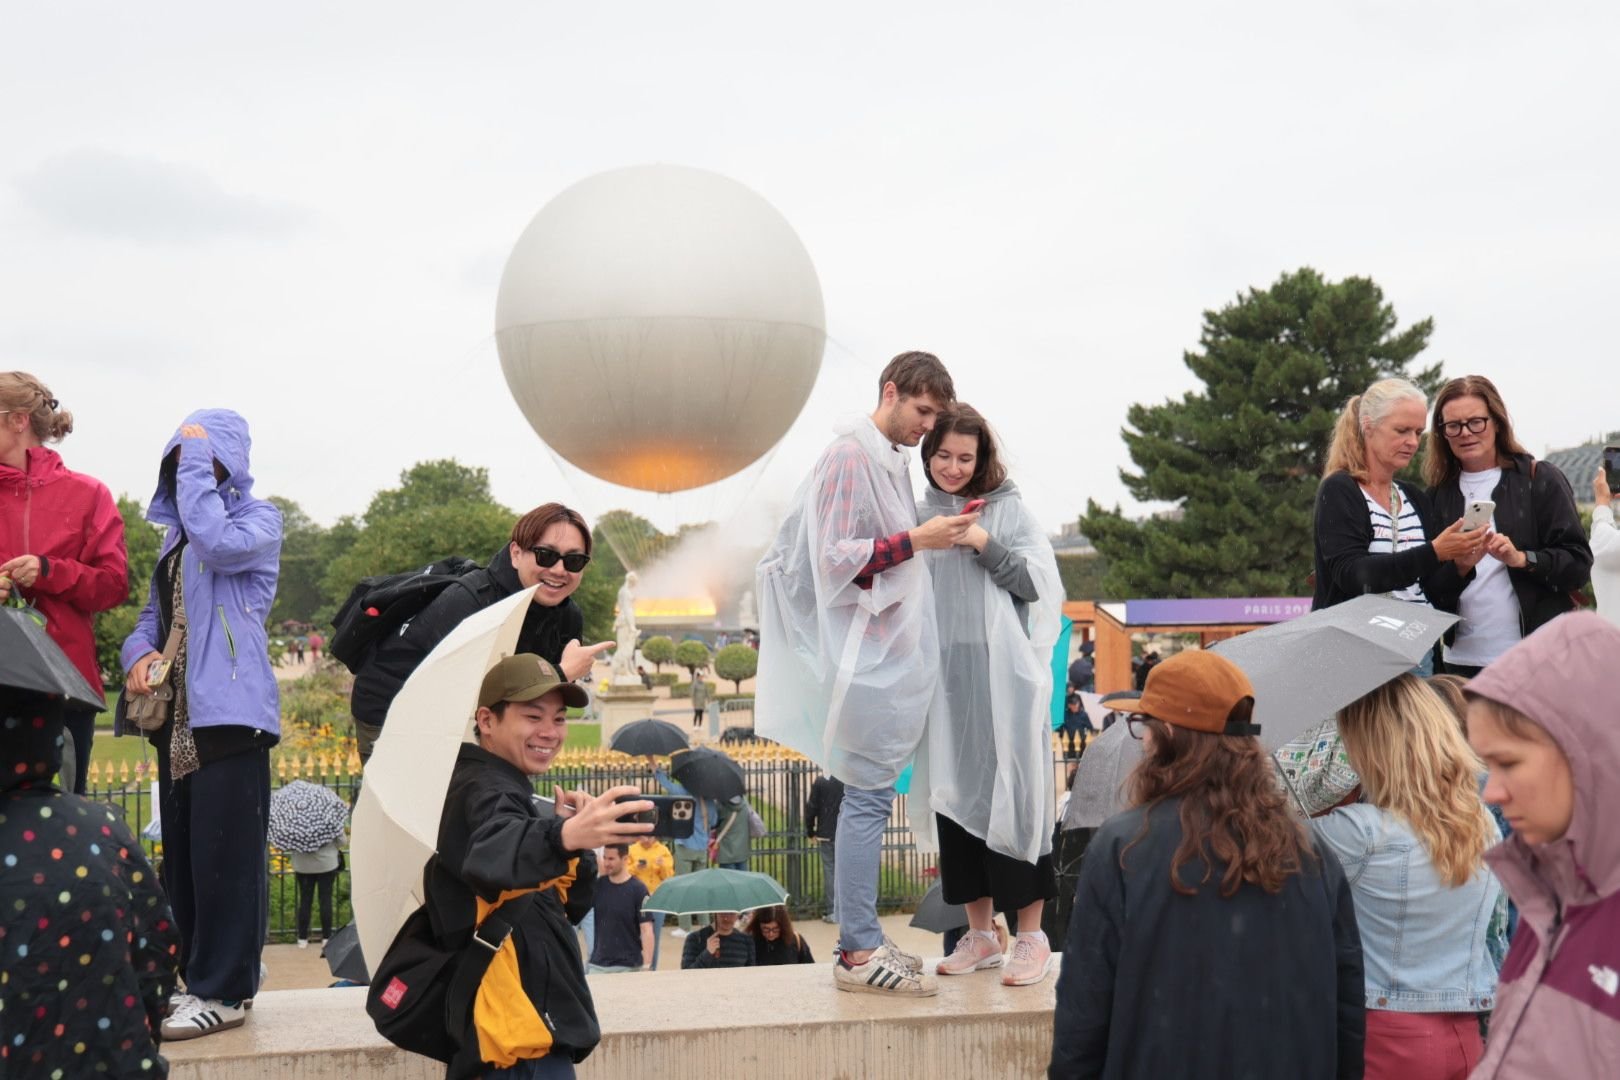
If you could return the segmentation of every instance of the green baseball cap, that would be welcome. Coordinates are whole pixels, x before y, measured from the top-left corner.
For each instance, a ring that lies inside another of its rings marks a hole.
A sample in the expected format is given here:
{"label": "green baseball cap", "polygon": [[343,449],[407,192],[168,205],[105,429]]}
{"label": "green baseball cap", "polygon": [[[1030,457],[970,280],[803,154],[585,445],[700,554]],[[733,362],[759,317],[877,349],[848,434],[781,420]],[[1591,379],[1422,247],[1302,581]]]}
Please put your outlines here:
{"label": "green baseball cap", "polygon": [[589,706],[589,693],[584,687],[566,680],[557,668],[540,656],[529,653],[520,653],[503,659],[487,672],[481,685],[478,701],[479,707],[491,707],[500,702],[530,702],[554,690],[560,690],[567,706],[582,708]]}

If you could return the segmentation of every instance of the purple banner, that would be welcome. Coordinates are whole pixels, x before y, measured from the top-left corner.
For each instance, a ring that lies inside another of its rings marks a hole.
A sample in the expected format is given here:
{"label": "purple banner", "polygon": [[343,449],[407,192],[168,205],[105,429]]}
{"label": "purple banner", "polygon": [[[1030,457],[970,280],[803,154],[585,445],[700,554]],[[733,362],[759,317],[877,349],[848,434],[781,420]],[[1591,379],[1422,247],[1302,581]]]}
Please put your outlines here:
{"label": "purple banner", "polygon": [[1244,623],[1277,623],[1309,613],[1311,605],[1311,598],[1273,598],[1220,598],[1145,600],[1130,600],[1126,602],[1126,624],[1131,626],[1174,624],[1198,625]]}

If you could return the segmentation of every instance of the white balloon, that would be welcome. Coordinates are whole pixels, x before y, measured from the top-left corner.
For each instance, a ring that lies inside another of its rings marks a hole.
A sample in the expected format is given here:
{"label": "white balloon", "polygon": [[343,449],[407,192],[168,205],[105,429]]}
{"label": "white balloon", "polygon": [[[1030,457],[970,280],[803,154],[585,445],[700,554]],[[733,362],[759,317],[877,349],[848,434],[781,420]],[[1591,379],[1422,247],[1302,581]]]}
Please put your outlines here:
{"label": "white balloon", "polygon": [[825,343],[825,316],[819,281],[807,251],[783,216],[754,191],[722,175],[686,167],[652,164],[599,173],[568,188],[543,207],[519,238],[504,269],[496,309],[497,342],[504,373],[515,400],[537,433],[563,458],[597,478],[646,491],[673,492],[712,483],[743,470],[773,447],[798,416],[817,378]]}

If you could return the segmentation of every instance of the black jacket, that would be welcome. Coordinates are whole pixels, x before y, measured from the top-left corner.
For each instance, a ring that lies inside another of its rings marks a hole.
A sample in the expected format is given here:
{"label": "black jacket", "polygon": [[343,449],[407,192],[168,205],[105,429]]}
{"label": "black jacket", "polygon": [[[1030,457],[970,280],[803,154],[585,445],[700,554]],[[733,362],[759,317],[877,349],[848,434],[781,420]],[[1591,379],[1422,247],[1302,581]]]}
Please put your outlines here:
{"label": "black jacket", "polygon": [[822,775],[814,781],[805,805],[805,836],[829,840],[836,840],[838,819],[844,794],[844,784],[832,776]]}
{"label": "black jacket", "polygon": [[[1508,536],[1520,551],[1537,553],[1537,565],[1520,569],[1507,568],[1521,612],[1521,636],[1527,636],[1553,618],[1574,608],[1569,593],[1586,585],[1594,558],[1567,478],[1553,464],[1519,454],[1511,467],[1504,467],[1501,479],[1492,494],[1496,531]],[[1459,483],[1455,480],[1428,492],[1440,521],[1454,521],[1464,513],[1464,500]],[[1460,598],[1450,598],[1450,605],[1435,604],[1456,614]],[[1447,643],[1455,638],[1455,627],[1446,634]]]}
{"label": "black jacket", "polygon": [[721,935],[718,958],[708,952],[707,943],[715,934],[714,926],[707,926],[691,933],[685,941],[681,963],[681,969],[702,969],[756,966],[756,957],[754,940],[748,933],[738,928],[728,935]]}
{"label": "black jacket", "polygon": [[1437,559],[1432,539],[1456,518],[1439,517],[1425,492],[1397,480],[1403,498],[1416,510],[1429,544],[1390,554],[1369,554],[1374,531],[1360,483],[1343,470],[1326,477],[1319,486],[1315,505],[1314,528],[1315,587],[1312,610],[1319,610],[1367,593],[1391,592],[1418,582],[1432,605],[1443,610],[1455,612],[1457,600],[1466,583],[1452,562]]}
{"label": "black jacket", "polygon": [[[1354,1080],[1363,1076],[1364,1008],[1363,962],[1351,891],[1335,855],[1317,844],[1318,863],[1291,878],[1276,896],[1247,884],[1229,899],[1218,894],[1222,866],[1190,898],[1172,890],[1168,870],[1182,837],[1177,799],[1128,811],[1105,822],[1086,850],[1057,988],[1051,1078],[1171,1079],[1178,1078]],[[1181,880],[1193,886],[1204,876],[1196,859],[1181,868]]]}
{"label": "black jacket", "polygon": [[[357,720],[381,726],[399,689],[428,653],[467,617],[517,592],[522,585],[510,560],[509,549],[503,546],[482,570],[472,571],[463,580],[468,587],[453,585],[443,590],[430,604],[399,629],[378,642],[372,655],[355,677],[350,711]],[[580,637],[583,629],[582,613],[571,598],[555,608],[532,604],[521,628],[516,651],[536,654],[559,666],[563,650],[569,641]]]}
{"label": "black jacket", "polygon": [[[461,746],[447,793],[439,830],[437,855],[428,868],[426,901],[436,936],[447,946],[458,947],[468,943],[477,917],[477,900],[494,901],[505,891],[538,890],[505,902],[498,913],[512,925],[522,987],[551,1034],[553,1053],[565,1053],[575,1062],[585,1059],[601,1038],[574,928],[591,909],[596,868],[592,853],[565,850],[561,838],[562,821],[535,798],[531,781],[515,766],[476,745]],[[488,1069],[479,1061],[477,1037],[469,1017],[460,1055],[451,1063],[449,1078],[477,1076]]]}
{"label": "black jacket", "polygon": [[815,962],[811,949],[802,935],[795,934],[797,945],[786,942],[779,936],[775,941],[766,943],[762,938],[751,935],[755,951],[755,966],[773,966],[811,963]]}

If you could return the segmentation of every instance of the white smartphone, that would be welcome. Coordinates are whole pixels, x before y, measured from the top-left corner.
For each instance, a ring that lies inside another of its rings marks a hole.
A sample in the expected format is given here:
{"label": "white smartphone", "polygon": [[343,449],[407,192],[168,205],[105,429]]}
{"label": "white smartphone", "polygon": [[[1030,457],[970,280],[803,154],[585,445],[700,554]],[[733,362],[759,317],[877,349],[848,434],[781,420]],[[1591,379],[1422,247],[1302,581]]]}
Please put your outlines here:
{"label": "white smartphone", "polygon": [[1489,525],[1495,510],[1495,503],[1491,500],[1471,500],[1468,505],[1462,519],[1463,523],[1462,532],[1472,532]]}

